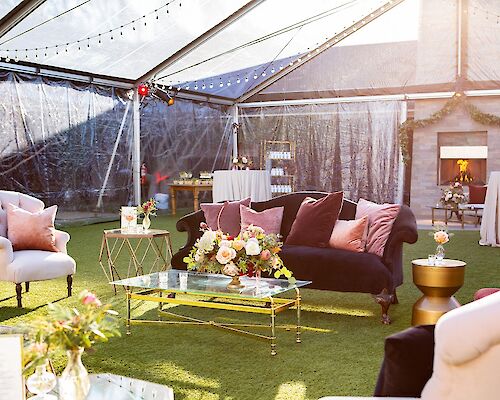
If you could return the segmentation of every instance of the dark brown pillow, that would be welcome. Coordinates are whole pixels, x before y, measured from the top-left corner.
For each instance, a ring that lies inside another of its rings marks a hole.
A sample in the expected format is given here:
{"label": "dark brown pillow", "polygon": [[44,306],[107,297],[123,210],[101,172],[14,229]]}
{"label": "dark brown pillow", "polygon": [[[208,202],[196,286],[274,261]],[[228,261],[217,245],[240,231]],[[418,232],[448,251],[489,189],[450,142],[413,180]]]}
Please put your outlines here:
{"label": "dark brown pillow", "polygon": [[469,187],[469,203],[472,204],[484,204],[485,202],[486,194],[487,190],[487,186],[474,185],[470,184]]}
{"label": "dark brown pillow", "polygon": [[333,228],[338,218],[342,206],[343,198],[343,192],[334,192],[318,200],[308,197],[302,202],[285,243],[291,245],[300,245],[316,247],[328,247]]}

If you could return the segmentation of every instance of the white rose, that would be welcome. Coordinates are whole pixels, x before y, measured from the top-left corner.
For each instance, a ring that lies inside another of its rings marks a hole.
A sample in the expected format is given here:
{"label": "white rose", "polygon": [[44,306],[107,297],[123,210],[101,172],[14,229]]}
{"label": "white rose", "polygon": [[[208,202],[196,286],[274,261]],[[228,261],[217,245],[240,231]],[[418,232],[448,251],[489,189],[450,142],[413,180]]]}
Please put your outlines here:
{"label": "white rose", "polygon": [[219,246],[220,247],[232,247],[232,241],[226,240],[224,239],[220,241]]}
{"label": "white rose", "polygon": [[198,243],[198,249],[206,253],[212,251],[214,247],[216,237],[216,233],[210,230],[205,232],[199,240]]}
{"label": "white rose", "polygon": [[195,254],[194,258],[196,262],[201,262],[204,260],[204,256],[205,257],[203,252],[199,250],[195,253]]}
{"label": "white rose", "polygon": [[245,157],[242,157],[241,161],[242,159],[242,163],[246,164],[248,161],[249,160]]}
{"label": "white rose", "polygon": [[237,266],[232,262],[228,262],[223,268],[223,273],[229,276],[235,276],[239,274],[239,270]]}
{"label": "white rose", "polygon": [[216,256],[216,260],[221,264],[226,264],[234,258],[236,257],[236,251],[230,247],[224,246],[225,247],[220,247],[218,251]]}
{"label": "white rose", "polygon": [[236,157],[235,158],[234,157],[232,161],[234,164],[238,163],[238,158]]}
{"label": "white rose", "polygon": [[246,254],[251,256],[254,255],[259,255],[261,252],[261,248],[259,244],[257,239],[253,238],[250,238],[247,242],[245,246],[245,248]]}

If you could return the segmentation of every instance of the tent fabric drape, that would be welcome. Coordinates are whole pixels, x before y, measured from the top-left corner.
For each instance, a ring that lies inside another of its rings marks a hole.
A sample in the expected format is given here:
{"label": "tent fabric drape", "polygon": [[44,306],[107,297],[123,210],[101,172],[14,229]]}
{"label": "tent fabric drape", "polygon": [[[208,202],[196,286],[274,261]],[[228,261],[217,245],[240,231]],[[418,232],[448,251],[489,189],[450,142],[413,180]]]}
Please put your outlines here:
{"label": "tent fabric drape", "polygon": [[[12,190],[29,194],[42,200],[48,205],[56,204],[63,210],[94,210],[110,163],[128,100],[126,96],[120,96],[116,90],[95,85],[76,85],[68,81],[56,81],[33,76],[10,73],[0,74],[0,95],[4,100],[0,106],[1,113],[0,124],[0,183],[2,190]],[[141,104],[141,163],[145,163],[148,169],[149,183],[143,187],[143,198],[159,192],[168,192],[166,185],[181,171],[192,171],[195,178],[201,170],[228,169],[232,145],[231,121],[227,113],[227,107],[176,99],[174,106],[169,107],[163,102],[147,96]],[[132,172],[133,131],[132,111],[125,118],[122,135],[119,141],[103,196],[103,209],[116,212],[120,206],[133,203]]]}
{"label": "tent fabric drape", "polygon": [[239,140],[240,154],[248,156],[254,160],[262,160],[261,145],[264,140],[286,140],[296,142],[296,155],[295,164],[290,172],[296,176],[295,190],[310,190],[334,191],[343,190],[346,198],[356,201],[363,198],[378,202],[400,202],[402,194],[402,166],[397,132],[401,111],[401,102],[397,101],[348,103],[313,105],[287,106],[260,108],[241,108],[242,131]]}
{"label": "tent fabric drape", "polygon": [[[126,100],[121,99],[114,89],[99,87],[95,85],[78,86],[68,81],[46,80],[40,77],[5,73],[0,75],[0,96],[4,100],[0,106],[1,113],[0,124],[0,184],[2,189],[23,192],[43,200],[47,205],[56,204],[63,208],[80,210],[91,209],[96,206],[98,193],[101,188],[125,109]],[[131,152],[130,137],[123,134],[104,196],[104,203],[126,204],[131,187]],[[130,117],[125,123],[125,132],[129,131]]]}

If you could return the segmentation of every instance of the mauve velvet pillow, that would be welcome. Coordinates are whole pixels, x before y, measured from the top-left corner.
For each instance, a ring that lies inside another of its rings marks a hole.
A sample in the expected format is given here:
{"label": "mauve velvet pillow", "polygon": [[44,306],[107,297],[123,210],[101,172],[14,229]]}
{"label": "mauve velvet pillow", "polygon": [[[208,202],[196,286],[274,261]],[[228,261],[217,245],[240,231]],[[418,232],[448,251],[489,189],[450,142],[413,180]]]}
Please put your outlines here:
{"label": "mauve velvet pillow", "polygon": [[400,210],[400,206],[395,204],[378,204],[364,199],[360,199],[357,205],[355,217],[357,219],[367,216],[368,218],[368,231],[366,245],[366,251],[377,255],[381,257],[383,256],[385,246],[393,226],[394,222],[398,215]]}
{"label": "mauve velvet pillow", "polygon": [[8,238],[11,242],[14,250],[42,250],[55,252],[59,252],[55,245],[55,232],[54,223],[57,210],[57,206],[55,205],[38,212],[32,213],[9,203],[7,206],[7,232]]}
{"label": "mauve velvet pillow", "polygon": [[364,252],[365,250],[368,224],[368,217],[365,216],[359,219],[351,220],[337,220],[332,232],[329,243],[330,247],[347,250],[355,252]]}
{"label": "mauve velvet pillow", "polygon": [[280,232],[283,215],[284,207],[277,207],[258,212],[246,206],[240,205],[241,223],[241,230],[246,229],[248,226],[252,225],[260,227],[268,234],[279,234]]}
{"label": "mauve velvet pillow", "polygon": [[315,247],[328,247],[333,228],[337,220],[342,206],[343,198],[343,192],[336,192],[328,195],[318,200],[308,197],[302,202],[285,243],[289,245],[299,245]]}
{"label": "mauve velvet pillow", "polygon": [[[199,206],[204,212],[206,222],[210,229],[215,230],[221,229],[223,232],[233,236],[237,236],[241,229],[240,220],[241,222],[240,211],[240,205],[249,206],[250,204],[250,198],[246,198],[238,201],[221,203],[204,203]],[[220,212],[220,219],[218,220]]]}

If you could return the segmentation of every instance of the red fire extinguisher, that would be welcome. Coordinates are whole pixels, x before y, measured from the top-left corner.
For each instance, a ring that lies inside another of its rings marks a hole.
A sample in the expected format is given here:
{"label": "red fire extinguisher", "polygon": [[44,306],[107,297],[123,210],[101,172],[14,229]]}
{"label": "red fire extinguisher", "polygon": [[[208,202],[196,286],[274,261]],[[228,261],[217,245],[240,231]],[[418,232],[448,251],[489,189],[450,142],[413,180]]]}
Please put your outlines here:
{"label": "red fire extinguisher", "polygon": [[145,163],[144,162],[141,166],[140,171],[141,180],[141,184],[143,185],[147,184],[147,168]]}

